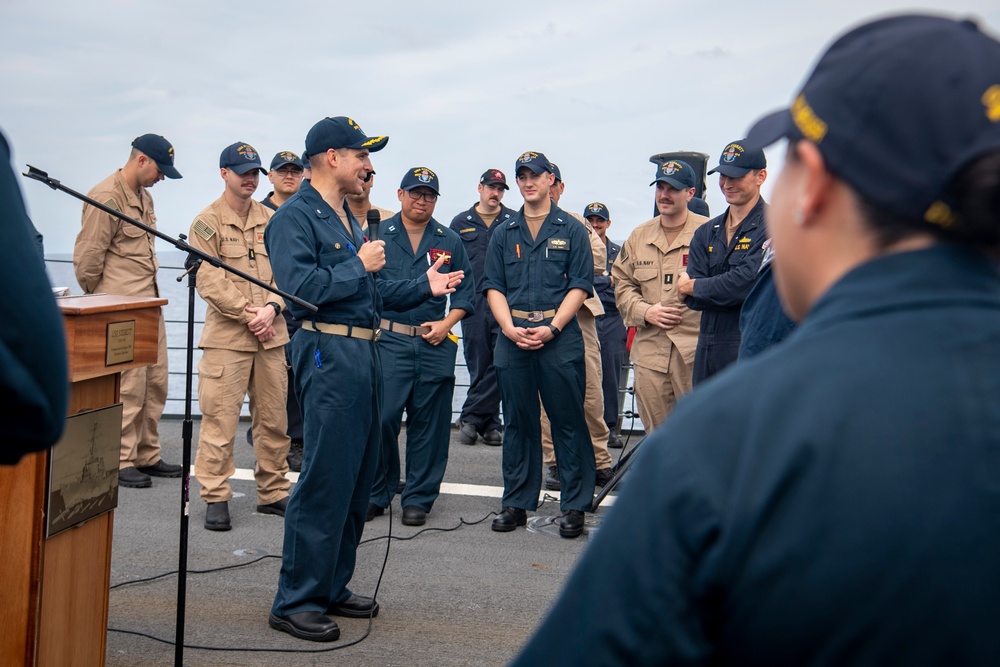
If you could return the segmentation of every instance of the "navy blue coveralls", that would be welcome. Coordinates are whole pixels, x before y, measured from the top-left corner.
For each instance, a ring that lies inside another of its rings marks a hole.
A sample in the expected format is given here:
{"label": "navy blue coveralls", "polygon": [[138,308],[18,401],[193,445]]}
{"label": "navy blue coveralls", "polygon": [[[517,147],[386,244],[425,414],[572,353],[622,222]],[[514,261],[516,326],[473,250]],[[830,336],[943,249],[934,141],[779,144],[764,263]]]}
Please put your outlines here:
{"label": "navy blue coveralls", "polygon": [[744,360],[756,355],[784,340],[794,329],[796,325],[785,313],[777,293],[772,270],[773,252],[768,240],[765,244],[761,267],[756,282],[741,308],[740,323],[741,341],[739,351],[739,359]]}
{"label": "navy blue coveralls", "polygon": [[[470,378],[470,386],[458,420],[473,424],[480,435],[492,430],[500,430],[500,393],[493,364],[493,354],[500,330],[482,292],[478,292],[474,312],[466,315],[461,322],[463,351]],[[502,205],[493,223],[487,227],[473,205],[468,211],[455,215],[449,228],[459,234],[472,268],[472,273],[477,284],[481,283],[484,275],[488,244],[497,225],[513,217],[516,211]]]}
{"label": "navy blue coveralls", "polygon": [[621,315],[616,306],[614,288],[611,283],[611,268],[622,247],[608,239],[607,244],[607,276],[594,276],[594,288],[605,310],[605,314],[596,317],[597,332],[601,350],[602,378],[602,391],[604,398],[604,419],[610,430],[615,430],[618,422],[620,400],[619,380],[626,355],[626,329]]}
{"label": "navy blue coveralls", "polygon": [[[406,485],[401,497],[401,507],[415,506],[429,513],[439,493],[448,458],[457,343],[448,337],[435,347],[420,336],[383,329],[379,344],[383,383],[381,422],[385,475],[381,464],[377,467],[370,502],[385,509],[396,492],[400,477],[400,462],[398,440],[404,408],[406,412]],[[440,272],[465,271],[465,278],[450,296],[433,297],[411,309],[384,310],[382,318],[391,322],[417,327],[425,322],[443,320],[451,308],[473,312],[476,292],[470,264],[458,235],[431,218],[428,223],[415,254],[399,213],[382,223],[382,238],[385,242],[386,264],[379,274],[380,280],[396,281],[419,280],[442,252],[448,256]]]}
{"label": "navy blue coveralls", "polygon": [[851,270],[815,303],[798,329],[781,344],[727,371],[723,376],[681,399],[668,421],[649,437],[627,484],[563,590],[563,594],[514,666],[555,664],[769,666],[1000,665],[1000,391],[1000,272],[995,261],[965,249],[940,247],[887,255]]}
{"label": "navy blue coveralls", "polygon": [[[553,340],[536,350],[523,350],[503,335],[498,340],[493,358],[502,397],[505,426],[502,456],[504,487],[502,506],[536,510],[542,481],[541,433],[539,395],[550,419],[561,487],[561,510],[591,511],[596,472],[595,458],[583,409],[585,388],[585,368],[582,332],[575,316]],[[512,219],[497,226],[490,242],[482,291],[493,289],[505,295],[510,309],[527,312],[557,310],[571,288],[581,289],[590,294],[593,288],[593,258],[587,229],[554,204],[533,241],[521,209]],[[534,323],[523,317],[511,317],[516,327],[547,326],[552,317]]]}
{"label": "navy blue coveralls", "polygon": [[690,246],[687,274],[695,280],[694,295],[685,297],[685,304],[693,310],[702,311],[701,322],[692,375],[693,384],[697,384],[722,370],[737,359],[740,345],[739,319],[742,305],[754,284],[761,264],[763,243],[768,237],[765,221],[766,205],[762,196],[734,232],[731,240],[727,245],[725,229],[729,208],[719,216],[707,222],[695,231]]}
{"label": "navy blue coveralls", "polygon": [[[326,612],[329,607],[346,601],[352,593],[347,587],[353,572],[376,466],[379,431],[375,416],[381,388],[376,347],[370,340],[317,332],[302,328],[290,342],[296,392],[303,410],[304,446],[302,471],[286,508],[281,571],[272,613],[283,616],[308,611]],[[432,295],[426,276],[393,289],[381,285],[376,299],[373,280],[355,253],[364,239],[359,224],[345,204],[351,232],[308,181],[273,216],[264,236],[278,287],[319,307],[315,315],[292,303],[286,304],[296,318],[309,322],[371,328],[381,315],[383,297],[397,309],[411,308]]]}

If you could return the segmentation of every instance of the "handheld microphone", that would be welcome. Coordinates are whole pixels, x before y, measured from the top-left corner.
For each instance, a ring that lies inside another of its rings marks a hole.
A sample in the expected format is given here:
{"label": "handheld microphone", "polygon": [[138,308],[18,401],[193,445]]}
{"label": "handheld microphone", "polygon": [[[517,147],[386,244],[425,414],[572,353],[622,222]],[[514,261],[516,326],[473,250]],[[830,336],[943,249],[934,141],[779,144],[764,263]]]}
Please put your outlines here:
{"label": "handheld microphone", "polygon": [[366,214],[366,218],[369,240],[374,241],[379,240],[379,230],[381,218],[379,212],[375,209],[369,209]]}
{"label": "handheld microphone", "polygon": [[363,182],[367,183],[371,181],[372,176],[373,176],[377,173],[373,170],[368,170],[366,173],[365,177],[363,180]]}

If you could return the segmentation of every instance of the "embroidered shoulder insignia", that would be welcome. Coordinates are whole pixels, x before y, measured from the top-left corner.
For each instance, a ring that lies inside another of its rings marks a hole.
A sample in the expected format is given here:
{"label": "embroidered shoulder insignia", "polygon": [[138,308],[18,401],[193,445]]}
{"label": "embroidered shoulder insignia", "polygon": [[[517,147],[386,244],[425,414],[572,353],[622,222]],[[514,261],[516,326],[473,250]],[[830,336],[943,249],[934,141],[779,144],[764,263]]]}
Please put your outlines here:
{"label": "embroidered shoulder insignia", "polygon": [[202,238],[207,241],[215,234],[215,230],[198,218],[192,228],[192,231]]}
{"label": "embroidered shoulder insignia", "polygon": [[103,203],[104,205],[115,210],[116,211],[121,212],[121,210],[114,199],[112,198]]}

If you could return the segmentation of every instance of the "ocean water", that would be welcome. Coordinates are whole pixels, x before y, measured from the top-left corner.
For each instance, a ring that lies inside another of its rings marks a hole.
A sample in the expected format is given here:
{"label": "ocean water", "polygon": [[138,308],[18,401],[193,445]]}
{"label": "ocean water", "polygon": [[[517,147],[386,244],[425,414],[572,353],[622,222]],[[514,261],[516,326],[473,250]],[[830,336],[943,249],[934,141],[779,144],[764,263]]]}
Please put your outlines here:
{"label": "ocean water", "polygon": [[[169,372],[169,384],[165,415],[183,416],[184,408],[187,314],[188,310],[188,282],[185,276],[179,283],[177,278],[183,274],[184,252],[158,252],[160,267],[158,280],[161,296],[169,301],[164,310],[168,348]],[[74,296],[84,293],[74,277],[71,254],[53,254],[46,257],[46,266],[52,287],[67,287]],[[192,415],[200,415],[197,397],[197,366],[202,353],[197,347],[205,316],[207,304],[195,293],[195,320],[193,366]],[[456,361],[456,383],[452,406],[452,421],[457,420],[465,400],[469,384],[469,377],[461,348]],[[627,419],[622,430],[643,429],[640,419]],[[249,416],[248,403],[245,399],[241,415]],[[454,331],[462,345],[461,324]],[[629,398],[625,407],[626,411],[634,411]],[[631,375],[627,384],[632,385]]]}

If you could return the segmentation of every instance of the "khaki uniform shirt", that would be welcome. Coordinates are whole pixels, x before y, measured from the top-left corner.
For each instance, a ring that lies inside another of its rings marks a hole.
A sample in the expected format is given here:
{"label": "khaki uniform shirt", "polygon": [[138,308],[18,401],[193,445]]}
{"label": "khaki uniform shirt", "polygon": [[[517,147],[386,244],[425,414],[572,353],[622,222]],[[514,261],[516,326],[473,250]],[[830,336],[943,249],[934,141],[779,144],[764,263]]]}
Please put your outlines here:
{"label": "khaki uniform shirt", "polygon": [[[156,274],[159,265],[155,253],[154,236],[135,226],[85,203],[82,215],[82,227],[76,239],[74,250],[74,272],[81,287],[86,294],[103,293],[134,296],[159,297]],[[129,190],[119,169],[88,192],[89,197],[155,229],[156,223],[152,198],[144,187],[137,192]]]}
{"label": "khaki uniform shirt", "polygon": [[[612,268],[617,306],[626,326],[636,326],[637,330],[630,357],[636,365],[662,372],[667,372],[671,345],[675,346],[686,363],[693,363],[699,332],[701,313],[687,308],[676,290],[677,279],[686,269],[690,243],[695,230],[707,221],[706,217],[688,212],[687,221],[672,244],[668,244],[657,217],[636,227],[623,246]],[[655,303],[678,308],[682,310],[682,322],[670,330],[665,330],[647,323],[644,318],[647,310]]]}
{"label": "khaki uniform shirt", "polygon": [[[379,213],[380,221],[384,221],[394,216],[396,212],[373,205],[369,210],[374,209]],[[355,216],[358,220],[362,230],[367,230],[368,225],[367,222],[367,215]]]}
{"label": "khaki uniform shirt", "polygon": [[[594,277],[606,275],[607,247],[589,223],[580,215],[574,212],[568,213],[582,224],[583,224],[588,231],[593,256],[594,272]],[[596,291],[592,291],[592,296],[585,300],[584,304],[594,316],[604,315],[605,311],[604,307],[597,296]]]}
{"label": "khaki uniform shirt", "polygon": [[[196,281],[198,292],[209,305],[199,346],[203,348],[216,348],[250,352],[278,347],[289,341],[286,325],[276,316],[274,327],[277,335],[269,341],[262,344],[246,325],[256,316],[244,309],[248,306],[263,306],[270,302],[282,304],[281,298],[222,269],[202,262]],[[274,287],[273,274],[264,241],[264,232],[273,211],[257,201],[252,200],[246,223],[231,208],[224,197],[220,197],[200,213],[192,225],[189,237],[191,245]]]}

